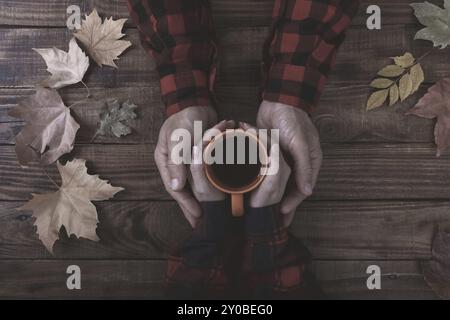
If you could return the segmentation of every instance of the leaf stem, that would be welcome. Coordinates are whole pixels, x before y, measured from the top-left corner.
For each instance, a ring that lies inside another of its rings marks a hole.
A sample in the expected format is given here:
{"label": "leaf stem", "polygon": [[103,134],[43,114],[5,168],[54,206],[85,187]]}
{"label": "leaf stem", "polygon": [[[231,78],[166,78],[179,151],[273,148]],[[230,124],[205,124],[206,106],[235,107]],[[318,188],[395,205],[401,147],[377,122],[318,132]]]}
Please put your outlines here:
{"label": "leaf stem", "polygon": [[[60,189],[60,186],[56,183],[54,179],[52,178],[51,177],[46,169],[46,168],[41,165],[39,165],[39,168],[41,168],[46,176],[52,183],[57,189]],[[37,161],[40,162],[40,159],[38,151],[33,147],[30,145],[27,146],[32,150]]]}
{"label": "leaf stem", "polygon": [[434,47],[427,52],[417,59],[416,60],[415,64],[413,66],[419,63],[425,58],[433,52],[435,48]]}
{"label": "leaf stem", "polygon": [[90,90],[89,88],[83,80],[81,81],[80,81],[86,89],[87,90],[87,94],[86,98],[89,99],[91,95]]}
{"label": "leaf stem", "polygon": [[93,143],[98,136],[99,136],[99,132],[97,131],[92,138],[91,137],[90,143]]}
{"label": "leaf stem", "polygon": [[70,109],[71,109],[75,106],[89,101],[90,99],[91,98],[87,98],[81,101],[78,101],[74,103],[67,107]]}
{"label": "leaf stem", "polygon": [[57,189],[58,189],[62,188],[56,183],[54,179],[52,179],[50,175],[49,175],[47,170],[43,167],[41,167],[44,172],[44,173],[51,182],[55,185]]}

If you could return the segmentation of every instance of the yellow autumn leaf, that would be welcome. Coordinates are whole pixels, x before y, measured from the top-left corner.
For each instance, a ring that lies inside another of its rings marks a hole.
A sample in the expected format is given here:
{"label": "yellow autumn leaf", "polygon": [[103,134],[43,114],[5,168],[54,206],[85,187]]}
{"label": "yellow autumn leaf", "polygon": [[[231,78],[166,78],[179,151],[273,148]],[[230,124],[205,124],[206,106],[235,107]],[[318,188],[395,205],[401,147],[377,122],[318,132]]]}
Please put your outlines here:
{"label": "yellow autumn leaf", "polygon": [[407,72],[400,80],[399,85],[399,89],[400,97],[401,101],[403,101],[411,95],[413,86],[410,74],[408,73]]}
{"label": "yellow autumn leaf", "polygon": [[392,85],[393,81],[389,79],[383,78],[380,78],[373,80],[370,86],[374,88],[381,89],[387,88]]}
{"label": "yellow autumn leaf", "polygon": [[410,72],[412,84],[412,93],[416,92],[425,79],[423,70],[420,64],[416,64],[411,68]]}
{"label": "yellow autumn leaf", "polygon": [[395,77],[399,76],[405,71],[404,68],[401,67],[396,65],[388,65],[378,72],[378,75],[385,77]]}
{"label": "yellow autumn leaf", "polygon": [[385,90],[380,90],[373,93],[369,98],[367,102],[367,111],[380,107],[384,103],[387,98],[389,91],[389,89],[383,89]]}
{"label": "yellow autumn leaf", "polygon": [[397,85],[398,84],[395,84],[391,86],[389,92],[390,101],[389,102],[389,106],[391,106],[395,104],[399,99],[399,89]]}
{"label": "yellow autumn leaf", "polygon": [[400,66],[398,67],[406,68],[410,67],[414,64],[415,60],[415,59],[411,53],[407,52],[402,56],[398,56],[393,58],[396,65]]}

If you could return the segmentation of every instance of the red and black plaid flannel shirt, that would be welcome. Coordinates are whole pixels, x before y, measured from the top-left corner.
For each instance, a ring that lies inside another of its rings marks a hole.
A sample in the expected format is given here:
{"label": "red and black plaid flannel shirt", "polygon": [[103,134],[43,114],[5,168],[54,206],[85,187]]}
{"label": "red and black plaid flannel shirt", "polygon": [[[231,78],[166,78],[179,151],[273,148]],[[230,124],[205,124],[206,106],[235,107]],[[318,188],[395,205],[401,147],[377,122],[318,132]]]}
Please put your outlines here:
{"label": "red and black plaid flannel shirt", "polygon": [[[275,207],[259,209],[247,209],[243,222],[232,218],[224,203],[203,203],[204,219],[191,238],[170,258],[167,279],[170,297],[199,298],[239,297],[238,293],[247,297],[297,298],[318,296],[319,291],[305,271],[308,254],[306,249],[281,226],[279,214]],[[263,68],[262,99],[289,105],[311,112],[318,103],[325,84],[335,60],[337,50],[344,39],[344,34],[358,8],[358,0],[274,0],[273,21],[270,35],[263,48]],[[143,46],[149,51],[156,61],[160,77],[161,93],[169,116],[187,107],[194,106],[214,106],[213,92],[216,75],[217,51],[209,0],[128,0],[130,13],[139,30]]]}
{"label": "red and black plaid flannel shirt", "polygon": [[[344,39],[344,34],[358,8],[358,0],[274,0],[273,21],[270,34],[263,49],[263,70],[262,99],[285,104],[300,108],[309,113],[317,105],[336,56],[336,51]],[[130,13],[139,30],[143,45],[154,57],[158,67],[163,101],[166,105],[168,116],[190,106],[210,106],[214,104],[213,91],[216,74],[217,50],[209,0],[128,0]]]}
{"label": "red and black plaid flannel shirt", "polygon": [[309,251],[282,226],[282,218],[277,206],[262,208],[246,208],[244,218],[235,218],[231,216],[230,200],[225,201],[202,203],[203,218],[191,237],[169,258],[167,274],[167,294],[169,298],[180,299],[323,299],[323,294],[312,275],[305,268],[310,259]]}

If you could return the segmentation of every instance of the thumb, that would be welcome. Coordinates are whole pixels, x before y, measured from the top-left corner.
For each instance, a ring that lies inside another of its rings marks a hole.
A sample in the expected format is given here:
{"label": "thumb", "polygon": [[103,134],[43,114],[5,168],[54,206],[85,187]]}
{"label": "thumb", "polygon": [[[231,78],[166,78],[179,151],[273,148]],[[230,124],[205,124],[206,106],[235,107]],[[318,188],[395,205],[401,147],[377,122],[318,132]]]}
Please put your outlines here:
{"label": "thumb", "polygon": [[[169,144],[169,148],[167,166],[168,171],[170,179],[170,188],[174,191],[179,191],[183,190],[187,181],[187,169],[185,159],[191,158],[190,151],[185,155],[183,154],[180,159],[175,161],[173,157],[176,156],[172,153],[177,150],[173,149],[176,147],[175,143],[171,141]],[[184,148],[183,151],[184,153]]]}
{"label": "thumb", "polygon": [[169,161],[169,163],[167,167],[169,172],[170,178],[170,186],[173,191],[180,191],[184,189],[187,179],[187,170],[186,165],[182,164],[174,164]]}
{"label": "thumb", "polygon": [[310,196],[312,193],[312,168],[310,158],[310,154],[308,145],[305,139],[297,139],[297,143],[291,144],[290,152],[294,160],[294,168],[295,178],[300,191],[306,196]]}

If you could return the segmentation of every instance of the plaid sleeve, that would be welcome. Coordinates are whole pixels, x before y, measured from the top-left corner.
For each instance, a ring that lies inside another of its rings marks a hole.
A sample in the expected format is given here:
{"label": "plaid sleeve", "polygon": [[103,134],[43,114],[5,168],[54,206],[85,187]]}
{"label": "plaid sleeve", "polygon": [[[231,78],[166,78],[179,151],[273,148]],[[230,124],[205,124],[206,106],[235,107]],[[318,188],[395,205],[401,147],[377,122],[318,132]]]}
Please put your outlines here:
{"label": "plaid sleeve", "polygon": [[223,299],[229,297],[233,286],[233,274],[237,273],[239,258],[236,254],[241,241],[242,227],[241,221],[233,217],[230,213],[230,205],[228,201],[202,203],[203,218],[189,239],[173,254],[169,258],[166,276],[166,293],[168,298],[175,299]]}
{"label": "plaid sleeve", "polygon": [[275,0],[273,15],[273,22],[271,35],[264,47],[263,78],[264,78],[262,98],[269,101],[278,102],[300,108],[306,112],[310,113],[318,103],[327,79],[334,64],[337,50],[344,39],[344,34],[351,22],[352,17],[357,13],[359,1],[355,0]]}
{"label": "plaid sleeve", "polygon": [[139,29],[141,41],[144,47],[155,59],[160,78],[161,94],[169,116],[185,108],[192,106],[212,106],[214,100],[212,95],[216,71],[215,63],[217,50],[214,41],[214,32],[209,0],[128,0],[128,6],[131,17]]}
{"label": "plaid sleeve", "polygon": [[243,266],[244,278],[248,281],[246,285],[251,296],[258,299],[318,299],[323,298],[323,293],[313,277],[306,268],[311,258],[310,253],[299,240],[290,234],[282,224],[281,214],[277,205],[263,208],[250,208],[246,210],[245,221],[245,228],[246,236],[243,255]]}

